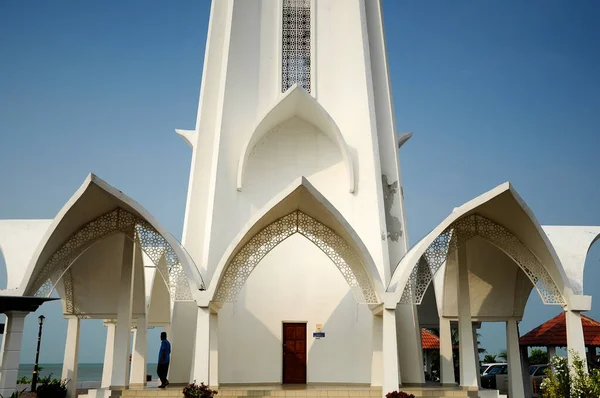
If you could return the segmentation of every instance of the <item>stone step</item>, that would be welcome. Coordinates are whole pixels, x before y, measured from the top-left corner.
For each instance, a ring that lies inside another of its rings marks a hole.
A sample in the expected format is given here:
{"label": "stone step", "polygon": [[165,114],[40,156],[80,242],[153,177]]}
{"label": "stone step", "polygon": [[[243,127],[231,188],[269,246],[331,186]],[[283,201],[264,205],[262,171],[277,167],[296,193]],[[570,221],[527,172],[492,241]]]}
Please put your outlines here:
{"label": "stone step", "polygon": [[[308,389],[258,390],[259,389],[247,390],[225,389],[218,390],[218,398],[269,398],[276,397],[287,398],[291,397],[296,398],[324,398],[328,397],[367,398],[377,398],[381,397],[382,393],[380,389],[361,389],[353,390],[331,389],[312,389]],[[477,398],[477,392],[457,389],[422,388],[414,387],[412,388],[404,388],[401,390],[412,394],[416,397],[441,398],[450,397]],[[149,389],[127,390],[121,392],[121,397],[183,397],[182,388],[168,388],[163,390],[154,388],[147,388]]]}

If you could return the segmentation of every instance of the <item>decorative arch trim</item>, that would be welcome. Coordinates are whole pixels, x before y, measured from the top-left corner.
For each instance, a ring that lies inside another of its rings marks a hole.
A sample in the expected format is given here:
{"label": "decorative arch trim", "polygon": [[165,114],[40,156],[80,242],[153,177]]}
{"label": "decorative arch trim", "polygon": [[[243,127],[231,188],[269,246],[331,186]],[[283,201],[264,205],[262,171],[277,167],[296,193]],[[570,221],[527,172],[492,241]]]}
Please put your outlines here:
{"label": "decorative arch trim", "polygon": [[[60,211],[51,224],[34,252],[18,292],[21,295],[35,295],[47,281],[52,270],[46,267],[48,263],[53,261],[54,255],[65,247],[66,242],[81,233],[84,240],[88,239],[88,245],[94,241],[93,236],[99,239],[96,229],[103,229],[108,235],[111,228],[114,233],[124,226],[104,218],[118,210],[136,225],[143,226],[143,231],[138,232],[141,238],[142,234],[147,237],[139,240],[143,243],[146,238],[150,242],[148,247],[158,246],[158,242],[172,251],[172,257],[181,267],[181,277],[185,276],[191,294],[194,298],[197,290],[203,290],[205,286],[202,277],[190,256],[174,237],[167,231],[139,204],[95,175],[90,174],[81,186]],[[78,218],[85,214],[92,220],[77,227],[70,227],[69,225],[77,224]],[[100,220],[114,224],[101,226],[97,223],[93,228],[89,225]],[[90,213],[98,214],[95,218],[89,217]]]}
{"label": "decorative arch trim", "polygon": [[133,234],[133,240],[152,262],[168,286],[172,300],[190,301],[194,299],[181,262],[172,246],[148,222],[121,208],[118,208],[89,222],[69,237],[44,265],[32,286],[35,296],[48,298],[62,278],[65,290],[66,312],[75,314],[74,299],[74,288],[70,272],[70,268],[80,255],[95,243],[104,238],[115,233]]}
{"label": "decorative arch trim", "polygon": [[579,295],[583,294],[584,270],[587,257],[589,251],[594,244],[600,240],[600,226],[542,226],[558,255],[569,279],[574,293]]}
{"label": "decorative arch trim", "polygon": [[395,294],[397,302],[401,301],[404,294],[404,289],[413,275],[414,267],[428,267],[422,257],[435,240],[447,230],[458,220],[469,215],[479,214],[488,219],[502,219],[505,215],[510,214],[509,219],[514,223],[516,219],[519,223],[513,228],[527,228],[516,232],[510,231],[518,240],[519,232],[522,236],[524,231],[528,231],[525,236],[532,236],[535,240],[530,243],[537,245],[533,249],[524,244],[542,266],[559,292],[560,299],[554,300],[565,302],[569,305],[574,296],[571,286],[558,257],[552,245],[531,211],[508,181],[491,190],[454,209],[448,217],[431,232],[418,242],[402,259],[396,269],[387,290]]}
{"label": "decorative arch trim", "polygon": [[250,136],[243,145],[238,163],[237,180],[237,190],[241,191],[248,160],[253,149],[263,136],[273,128],[291,118],[297,116],[311,123],[329,137],[337,146],[341,152],[346,168],[349,192],[353,193],[355,189],[354,164],[350,151],[338,126],[330,115],[317,100],[298,84],[293,84],[279,99],[257,122]]}
{"label": "decorative arch trim", "polygon": [[233,302],[241,290],[251,273],[265,256],[282,242],[296,233],[300,234],[313,243],[326,254],[342,274],[350,287],[359,303],[375,304],[379,302],[374,285],[358,255],[353,251],[345,240],[339,236],[331,229],[315,219],[300,211],[296,211],[280,218],[262,229],[257,233],[236,253],[228,264],[216,290],[213,301],[218,303]]}
{"label": "decorative arch trim", "polygon": [[428,247],[415,265],[405,286],[400,300],[400,304],[420,304],[426,291],[434,276],[446,261],[449,255],[454,252],[468,241],[477,236],[481,237],[488,241],[508,255],[525,273],[537,290],[544,304],[559,305],[564,305],[565,301],[560,291],[548,272],[534,254],[507,229],[491,220],[477,214],[472,214],[458,220],[438,236]]}

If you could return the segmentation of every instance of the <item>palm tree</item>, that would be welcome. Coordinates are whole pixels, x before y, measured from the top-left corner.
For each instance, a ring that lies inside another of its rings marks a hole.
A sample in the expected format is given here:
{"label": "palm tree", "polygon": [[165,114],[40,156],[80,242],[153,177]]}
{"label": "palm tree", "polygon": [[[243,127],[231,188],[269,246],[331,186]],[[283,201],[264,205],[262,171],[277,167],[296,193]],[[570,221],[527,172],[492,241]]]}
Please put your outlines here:
{"label": "palm tree", "polygon": [[483,359],[483,362],[486,363],[494,363],[498,360],[497,359],[495,354],[486,354]]}
{"label": "palm tree", "polygon": [[499,354],[497,354],[497,358],[502,360],[506,362],[507,360],[507,351],[505,350],[501,350]]}

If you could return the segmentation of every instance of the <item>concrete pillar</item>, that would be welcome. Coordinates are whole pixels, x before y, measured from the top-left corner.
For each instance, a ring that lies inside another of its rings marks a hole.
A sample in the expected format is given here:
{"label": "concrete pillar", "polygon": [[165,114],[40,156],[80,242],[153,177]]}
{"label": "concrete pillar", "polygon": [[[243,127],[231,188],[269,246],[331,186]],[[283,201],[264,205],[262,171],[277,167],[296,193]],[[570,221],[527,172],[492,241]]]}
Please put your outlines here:
{"label": "concrete pillar", "polygon": [[384,308],[383,313],[382,341],[383,345],[383,379],[382,392],[384,398],[387,393],[398,390],[401,382],[398,358],[397,344],[396,317],[395,310]]}
{"label": "concrete pillar", "polygon": [[596,350],[596,346],[588,346],[588,350],[590,362],[594,363],[595,365],[598,361],[598,359]]}
{"label": "concrete pillar", "polygon": [[69,381],[67,385],[67,398],[76,398],[78,361],[79,338],[80,334],[80,318],[72,316],[68,318],[68,324],[66,341],[62,373],[62,379]]}
{"label": "concrete pillar", "polygon": [[568,360],[571,365],[573,361],[573,353],[577,353],[583,362],[585,371],[587,372],[587,364],[586,351],[580,313],[576,311],[567,310],[565,315],[566,315],[567,346],[568,352]]}
{"label": "concrete pillar", "polygon": [[441,374],[440,381],[443,386],[452,386],[456,385],[455,380],[452,340],[450,319],[440,317],[440,324],[439,332],[440,338],[440,368]]}
{"label": "concrete pillar", "polygon": [[0,392],[3,396],[8,397],[16,390],[22,342],[24,323],[25,318],[29,312],[13,311],[5,312],[6,318],[4,337],[0,351]]}
{"label": "concrete pillar", "polygon": [[131,332],[133,293],[134,279],[134,263],[135,259],[134,248],[135,246],[131,239],[125,238],[124,241],[120,284],[119,285],[118,297],[117,322],[116,326],[111,379],[110,383],[110,387],[116,389],[121,389],[128,386],[129,376],[128,371],[131,348]]}
{"label": "concrete pillar", "polygon": [[[171,384],[189,383],[190,379],[191,370],[193,362],[194,348],[194,337],[196,326],[196,320],[198,312],[197,304],[193,301],[174,301],[171,323],[171,335],[167,337],[171,344],[171,358],[168,379]],[[203,382],[208,385],[209,379],[198,380],[198,383]]]}
{"label": "concrete pillar", "polygon": [[520,347],[519,344],[519,335],[517,321],[513,319],[506,321],[507,352],[508,366],[509,390],[509,396],[512,398],[524,398],[525,394],[524,390]]}
{"label": "concrete pillar", "polygon": [[197,307],[197,316],[195,342],[195,348],[193,369],[192,378],[197,384],[204,383],[208,383],[210,370],[210,309],[207,307]]}
{"label": "concrete pillar", "polygon": [[431,365],[431,351],[429,350],[424,350],[425,364],[425,370],[427,374],[431,377],[432,366]]}
{"label": "concrete pillar", "polygon": [[419,324],[416,306],[412,305],[397,305],[395,312],[399,366],[403,383],[415,385],[423,385],[425,382],[423,368],[423,355],[421,339],[421,329]]}
{"label": "concrete pillar", "polygon": [[115,337],[116,325],[115,321],[104,321],[104,324],[107,328],[107,334],[103,367],[102,379],[101,384],[101,388],[109,388],[110,386],[113,367],[113,357],[115,341]]}
{"label": "concrete pillar", "polygon": [[556,354],[556,347],[554,346],[548,346],[550,347],[545,347],[547,348],[548,360],[550,361]]}
{"label": "concrete pillar", "polygon": [[141,386],[146,386],[147,354],[147,325],[145,316],[140,316],[137,321],[137,327],[134,331],[134,338],[131,368],[130,385]]}
{"label": "concrete pillar", "polygon": [[460,385],[464,387],[478,387],[477,378],[478,370],[475,363],[475,358],[471,314],[470,303],[469,280],[467,257],[467,247],[468,241],[458,248],[458,260],[457,264],[458,268],[457,276],[458,282],[458,311],[459,345],[460,379]]}
{"label": "concrete pillar", "polygon": [[479,369],[480,369],[479,354],[479,348],[478,343],[479,345],[477,334],[477,328],[474,324],[473,327],[473,337],[474,347],[475,361],[477,372],[477,384],[480,389],[481,387],[481,375]]}
{"label": "concrete pillar", "polygon": [[533,388],[532,379],[529,373],[529,369],[528,348],[525,346],[521,346],[520,349],[521,354],[522,370],[522,377],[524,388],[524,393],[526,398],[533,398]]}
{"label": "concrete pillar", "polygon": [[374,315],[372,325],[372,349],[371,382],[371,387],[381,387],[383,380],[383,344],[382,340],[383,326],[383,317],[381,316]]}
{"label": "concrete pillar", "polygon": [[209,328],[210,326],[209,337],[210,352],[209,363],[209,385],[214,387],[218,387],[219,383],[218,372],[218,315],[215,313],[210,313],[210,321]]}

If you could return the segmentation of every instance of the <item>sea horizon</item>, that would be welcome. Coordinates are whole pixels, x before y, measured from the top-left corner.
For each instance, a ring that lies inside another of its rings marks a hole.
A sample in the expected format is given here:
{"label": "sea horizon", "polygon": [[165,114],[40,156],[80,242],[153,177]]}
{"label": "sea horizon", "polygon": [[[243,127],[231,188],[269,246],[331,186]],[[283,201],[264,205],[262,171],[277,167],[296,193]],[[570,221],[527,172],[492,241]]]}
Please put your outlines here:
{"label": "sea horizon", "polygon": [[[103,362],[92,362],[88,363],[78,363],[78,369],[77,382],[100,382],[102,378],[103,366]],[[55,378],[60,378],[62,374],[63,362],[57,362],[55,363],[40,363],[39,365],[42,369],[39,376],[41,377],[45,377],[51,374]],[[33,363],[21,363],[19,366],[18,378],[25,376],[30,379],[33,373],[34,365]],[[157,363],[147,363],[147,369],[146,373],[155,377]]]}

